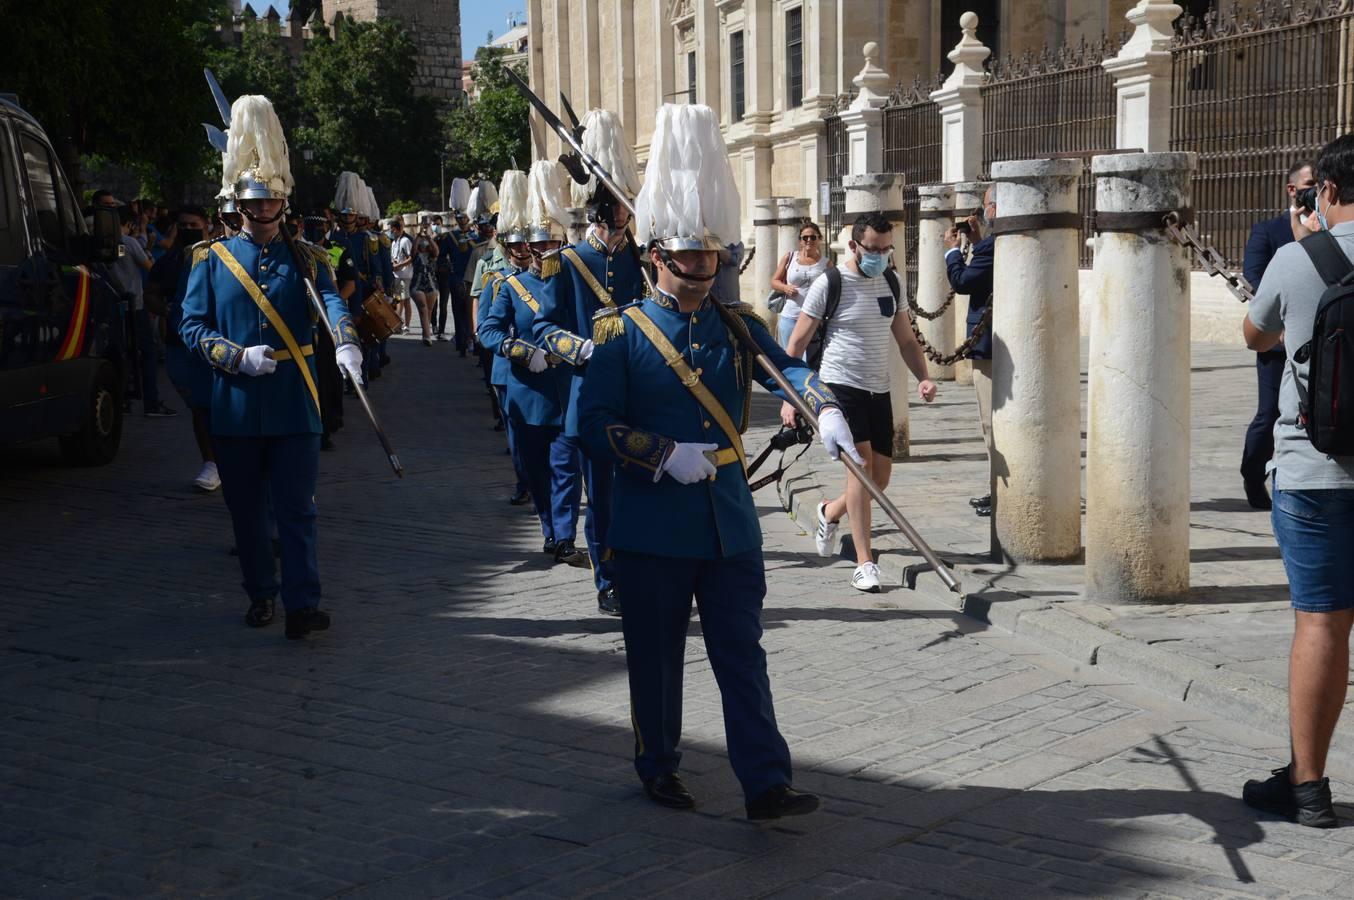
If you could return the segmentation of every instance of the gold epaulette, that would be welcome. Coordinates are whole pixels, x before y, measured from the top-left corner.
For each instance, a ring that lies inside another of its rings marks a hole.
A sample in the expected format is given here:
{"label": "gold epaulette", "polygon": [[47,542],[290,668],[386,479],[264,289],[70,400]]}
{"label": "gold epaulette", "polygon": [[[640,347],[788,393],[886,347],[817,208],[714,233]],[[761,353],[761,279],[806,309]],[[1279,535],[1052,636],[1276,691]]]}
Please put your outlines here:
{"label": "gold epaulette", "polygon": [[295,244],[307,266],[311,278],[317,277],[318,271],[322,267],[328,271],[332,281],[334,277],[332,261],[328,251],[323,247],[304,241],[296,241]]}
{"label": "gold epaulette", "polygon": [[383,233],[379,235],[379,243],[382,248],[389,248],[393,245],[391,239]]}
{"label": "gold epaulette", "polygon": [[541,260],[539,277],[543,280],[547,280],[558,275],[561,269],[561,257],[558,251]]}
{"label": "gold epaulette", "polygon": [[206,261],[210,254],[210,247],[214,242],[224,239],[219,237],[200,242],[195,244],[190,248],[191,258],[191,267],[194,267],[200,263]]}
{"label": "gold epaulette", "polygon": [[594,346],[600,346],[624,334],[624,325],[625,321],[620,308],[603,308],[594,315],[592,325]]}
{"label": "gold epaulette", "polygon": [[759,324],[770,333],[770,327],[751,304],[740,302],[725,304],[728,309],[743,317]]}

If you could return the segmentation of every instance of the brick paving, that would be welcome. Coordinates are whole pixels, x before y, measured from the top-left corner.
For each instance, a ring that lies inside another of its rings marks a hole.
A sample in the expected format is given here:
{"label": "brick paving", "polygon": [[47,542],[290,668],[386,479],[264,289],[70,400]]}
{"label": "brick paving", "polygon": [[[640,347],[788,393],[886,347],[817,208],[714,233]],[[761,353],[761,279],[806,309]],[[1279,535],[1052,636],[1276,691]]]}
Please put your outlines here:
{"label": "brick paving", "polygon": [[[767,539],[766,642],[780,721],[796,760],[797,785],[825,795],[820,814],[767,826],[749,824],[725,756],[720,708],[696,621],[688,647],[684,772],[701,805],[693,814],[661,810],[644,800],[627,758],[632,744],[619,622],[596,615],[588,573],[547,565],[531,515],[505,503],[511,471],[474,370],[449,347],[396,341],[393,366],[372,391],[409,473],[396,482],[355,410],[320,467],[321,567],[334,629],[302,644],[284,641],[280,626],[248,630],[223,501],[189,489],[196,467],[187,420],[129,419],[123,454],[107,469],[67,469],[49,444],[0,451],[0,516],[6,592],[0,611],[0,895],[19,897],[539,897],[680,895],[705,897],[1314,896],[1354,896],[1354,828],[1318,833],[1249,813],[1236,798],[1241,780],[1274,766],[1285,739],[1213,717],[958,613],[921,591],[864,596],[849,589],[845,564],[820,560],[768,489],[758,495]],[[951,494],[966,490],[962,460],[953,462]],[[772,428],[758,425],[747,443],[758,448]],[[762,403],[756,421],[772,422],[775,404]]]}

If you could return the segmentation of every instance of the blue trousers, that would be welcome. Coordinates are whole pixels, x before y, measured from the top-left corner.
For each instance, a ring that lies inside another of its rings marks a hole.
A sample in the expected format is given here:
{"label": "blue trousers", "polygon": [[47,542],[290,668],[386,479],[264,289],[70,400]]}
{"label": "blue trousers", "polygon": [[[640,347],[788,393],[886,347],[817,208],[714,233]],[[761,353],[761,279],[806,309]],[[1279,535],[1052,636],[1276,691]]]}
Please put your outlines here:
{"label": "blue trousers", "polygon": [[792,783],[791,756],[776,723],[764,651],[760,645],[762,630],[760,619],[766,584],[761,549],[733,557],[707,560],[666,557],[615,551],[614,576],[622,601],[622,617],[635,737],[635,768],[642,781],[677,771],[681,755],[677,747],[681,732],[684,653],[692,598],[698,606],[707,654],[720,691],[729,759],[748,801],[776,785]]}
{"label": "blue trousers", "polygon": [[1279,415],[1279,396],[1282,377],[1287,358],[1285,347],[1281,345],[1274,349],[1256,354],[1256,367],[1258,391],[1257,411],[1247,430],[1240,471],[1244,480],[1262,482],[1266,479],[1266,467],[1274,452],[1273,429]]}
{"label": "blue trousers", "polygon": [[319,605],[321,593],[316,554],[317,518],[314,494],[318,470],[320,434],[298,434],[282,436],[258,437],[214,436],[214,447],[224,495],[232,520],[245,591],[251,600],[278,596],[278,582],[271,542],[268,507],[270,498],[281,547],[281,599],[287,613]]}
{"label": "blue trousers", "polygon": [[564,443],[560,426],[531,425],[513,414],[511,428],[520,441],[522,459],[536,512],[540,520],[544,539],[573,542],[576,537],[578,511],[581,497],[581,478],[579,456],[575,448]]}
{"label": "blue trousers", "polygon": [[514,494],[519,495],[528,490],[530,486],[522,453],[522,448],[518,431],[513,422],[514,417],[508,413],[507,393],[506,386],[498,385],[492,385],[498,404],[505,430],[510,455],[515,474],[516,484]]}
{"label": "blue trousers", "polygon": [[593,568],[595,585],[598,591],[609,590],[613,585],[613,567],[606,542],[611,510],[611,495],[614,467],[609,461],[595,461],[581,452],[581,444],[577,437],[565,437],[575,448],[579,448],[588,500],[588,506],[585,519],[585,536]]}

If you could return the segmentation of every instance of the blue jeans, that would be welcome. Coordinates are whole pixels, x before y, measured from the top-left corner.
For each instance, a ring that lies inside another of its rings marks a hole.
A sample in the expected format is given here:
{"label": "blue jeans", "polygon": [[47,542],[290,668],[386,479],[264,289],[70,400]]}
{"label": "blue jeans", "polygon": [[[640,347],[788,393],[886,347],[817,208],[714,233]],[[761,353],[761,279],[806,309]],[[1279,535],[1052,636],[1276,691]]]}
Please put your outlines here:
{"label": "blue jeans", "polygon": [[1334,612],[1354,608],[1354,489],[1292,490],[1273,491],[1272,525],[1282,554],[1289,583],[1291,602],[1295,610],[1314,613]]}

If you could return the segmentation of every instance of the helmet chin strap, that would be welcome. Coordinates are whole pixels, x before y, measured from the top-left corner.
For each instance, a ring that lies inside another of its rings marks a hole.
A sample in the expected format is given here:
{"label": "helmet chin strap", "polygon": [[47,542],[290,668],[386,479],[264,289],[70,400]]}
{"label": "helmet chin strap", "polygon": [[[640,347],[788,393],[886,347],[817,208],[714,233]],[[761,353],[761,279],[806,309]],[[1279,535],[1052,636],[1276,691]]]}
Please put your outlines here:
{"label": "helmet chin strap", "polygon": [[657,249],[661,260],[667,270],[675,276],[686,281],[696,283],[710,283],[716,278],[718,271],[718,264],[715,271],[708,276],[694,275],[685,272],[678,267],[669,250],[659,245]]}
{"label": "helmet chin strap", "polygon": [[287,211],[287,205],[284,201],[277,214],[271,217],[263,217],[257,216],[250,212],[249,208],[241,201],[238,205],[239,213],[249,220],[251,223],[265,225],[269,225],[277,222],[283,218]]}

